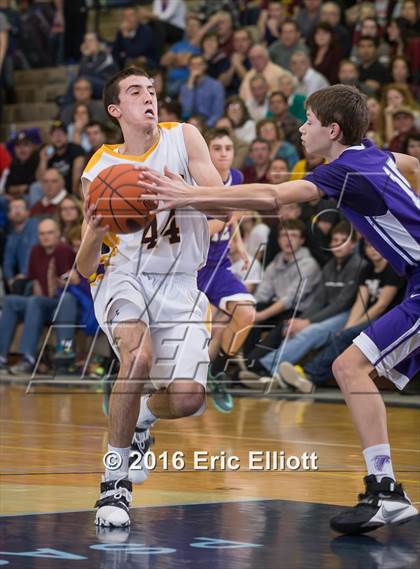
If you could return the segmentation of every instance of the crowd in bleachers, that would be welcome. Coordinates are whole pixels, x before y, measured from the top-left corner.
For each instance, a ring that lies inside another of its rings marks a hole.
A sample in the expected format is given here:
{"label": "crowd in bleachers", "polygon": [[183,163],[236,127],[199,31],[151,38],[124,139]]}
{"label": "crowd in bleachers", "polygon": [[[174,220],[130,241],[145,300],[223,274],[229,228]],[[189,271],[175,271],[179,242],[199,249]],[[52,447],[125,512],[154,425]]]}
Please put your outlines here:
{"label": "crowd in bleachers", "polygon": [[[418,3],[413,0],[336,1],[306,0],[214,0],[210,1],[164,0],[104,3],[110,6],[127,5],[111,12],[119,24],[112,42],[90,29],[87,9],[97,3],[87,1],[0,0],[0,116],[18,116],[19,105],[17,71],[57,67],[65,68],[66,88],[52,103],[48,132],[38,127],[36,115],[28,128],[18,130],[12,120],[5,131],[8,136],[0,146],[0,281],[3,288],[0,345],[0,373],[31,371],[37,359],[44,327],[54,319],[57,326],[55,355],[74,364],[74,329],[86,316],[88,283],[71,270],[80,240],[82,213],[79,178],[87,161],[104,142],[119,142],[119,133],[109,120],[101,102],[102,87],[115,71],[131,63],[146,68],[155,80],[161,121],[189,121],[204,133],[214,127],[227,129],[235,147],[234,167],[242,171],[245,181],[278,183],[301,178],[321,162],[318,157],[306,155],[300,143],[299,126],[306,120],[305,100],[313,91],[338,82],[356,86],[367,95],[370,121],[367,136],[382,147],[420,157],[420,17]],[[248,212],[242,217],[241,232],[250,257],[260,264],[247,275],[241,275],[257,299],[257,327],[251,332],[244,347],[245,375],[267,375],[273,371],[270,363],[281,348],[286,328],[293,338],[287,351],[297,363],[325,344],[326,334],[359,327],[394,303],[404,285],[365,245],[348,238],[351,230],[343,224],[334,204],[322,199],[316,204],[283,206],[280,216],[263,217],[257,212]],[[307,270],[311,285],[300,300],[298,319],[291,329],[286,326],[295,309],[299,280]],[[22,357],[10,367],[8,356],[19,321],[24,323],[18,351]],[[358,292],[377,308],[366,319],[359,315]],[[346,244],[340,251],[334,243],[344,237]],[[382,289],[388,286],[394,291],[383,299]],[[95,324],[89,323],[90,334],[95,334]],[[289,265],[298,261],[298,271]]]}

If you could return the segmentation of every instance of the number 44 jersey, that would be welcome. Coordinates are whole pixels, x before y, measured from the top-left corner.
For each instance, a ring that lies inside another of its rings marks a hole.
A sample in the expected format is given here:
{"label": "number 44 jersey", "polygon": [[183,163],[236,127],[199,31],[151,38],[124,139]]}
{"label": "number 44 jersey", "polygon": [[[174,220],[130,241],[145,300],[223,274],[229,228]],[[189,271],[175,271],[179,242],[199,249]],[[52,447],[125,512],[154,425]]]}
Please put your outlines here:
{"label": "number 44 jersey", "polygon": [[[158,213],[153,221],[143,230],[130,234],[111,235],[108,244],[112,249],[108,257],[106,272],[110,272],[127,264],[127,271],[136,275],[143,273],[156,273],[161,274],[180,273],[195,274],[206,262],[209,245],[208,223],[205,216],[192,208],[185,208]],[[163,174],[165,166],[174,173],[180,174],[190,185],[193,180],[188,168],[188,155],[184,140],[182,123],[159,123],[159,140],[141,157],[118,153],[120,145],[103,145],[93,156],[87,165],[82,176],[82,183],[86,181],[91,182],[103,170],[111,166],[124,163],[136,165],[143,164]]]}

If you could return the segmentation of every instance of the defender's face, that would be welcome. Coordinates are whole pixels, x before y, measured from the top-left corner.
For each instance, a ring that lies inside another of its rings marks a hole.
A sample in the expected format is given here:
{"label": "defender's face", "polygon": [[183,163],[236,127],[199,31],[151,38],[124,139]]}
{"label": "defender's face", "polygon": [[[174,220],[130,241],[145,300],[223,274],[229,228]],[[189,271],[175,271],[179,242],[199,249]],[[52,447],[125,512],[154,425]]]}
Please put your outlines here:
{"label": "defender's face", "polygon": [[322,126],[320,122],[311,109],[307,109],[307,121],[298,129],[301,134],[301,141],[306,153],[311,154],[315,154],[324,157],[331,145],[331,140],[329,135],[330,131],[329,127]]}
{"label": "defender's face", "polygon": [[234,146],[232,141],[228,136],[223,136],[223,137],[215,139],[210,142],[209,149],[211,159],[214,165],[218,171],[223,171],[230,168],[232,165],[234,157]]}
{"label": "defender's face", "polygon": [[140,76],[131,76],[122,80],[119,84],[120,89],[119,98],[119,102],[115,105],[110,105],[109,108],[113,116],[122,122],[131,126],[146,127],[156,127],[158,120],[158,106],[155,88],[152,80],[146,77]]}

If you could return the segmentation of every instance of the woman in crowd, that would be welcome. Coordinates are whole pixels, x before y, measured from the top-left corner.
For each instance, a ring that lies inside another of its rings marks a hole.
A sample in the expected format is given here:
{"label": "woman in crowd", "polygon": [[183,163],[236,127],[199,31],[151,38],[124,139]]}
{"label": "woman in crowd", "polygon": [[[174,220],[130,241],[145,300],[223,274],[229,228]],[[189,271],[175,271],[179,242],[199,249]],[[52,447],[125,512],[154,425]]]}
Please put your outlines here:
{"label": "woman in crowd", "polygon": [[250,118],[248,110],[242,98],[238,96],[233,96],[226,101],[225,110],[225,114],[232,121],[235,136],[240,139],[244,140],[245,142],[250,143],[255,139],[256,131],[255,122]]}
{"label": "woman in crowd", "polygon": [[298,154],[295,147],[284,139],[284,134],[273,119],[262,119],[257,124],[257,137],[261,138],[269,142],[270,146],[271,160],[278,158],[282,158],[287,162],[289,170],[291,170],[299,160]]}

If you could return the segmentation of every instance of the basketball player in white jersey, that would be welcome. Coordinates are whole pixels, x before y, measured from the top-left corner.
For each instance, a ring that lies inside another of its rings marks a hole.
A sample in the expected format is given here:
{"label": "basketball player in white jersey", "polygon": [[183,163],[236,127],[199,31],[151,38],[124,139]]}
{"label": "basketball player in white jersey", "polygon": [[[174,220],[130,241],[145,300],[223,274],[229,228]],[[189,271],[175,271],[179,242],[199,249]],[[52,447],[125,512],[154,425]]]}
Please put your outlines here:
{"label": "basketball player in white jersey", "polygon": [[[205,390],[208,366],[208,300],[197,289],[197,270],[205,264],[209,245],[208,225],[206,216],[188,207],[184,210],[159,213],[151,224],[143,230],[127,235],[108,235],[107,244],[111,246],[103,275],[91,278],[92,293],[97,320],[107,336],[120,361],[120,370],[110,399],[109,414],[109,443],[105,463],[105,474],[97,506],[96,525],[123,527],[130,525],[129,510],[133,481],[142,481],[147,473],[129,470],[129,458],[133,448],[143,453],[150,443],[149,427],[159,418],[173,419],[202,413],[205,407]],[[166,167],[179,174],[190,184],[193,180],[202,185],[220,185],[221,179],[210,159],[206,143],[197,129],[190,124],[158,123],[158,106],[153,82],[143,70],[131,67],[120,72],[109,81],[104,89],[104,105],[109,116],[118,122],[124,138],[123,144],[114,146],[104,145],[96,152],[86,167],[82,177],[83,192],[86,198],[91,181],[105,168],[118,164],[146,165],[163,174]],[[94,215],[94,208],[85,208],[83,242],[77,258],[78,270],[87,277],[98,272],[106,229],[99,226],[100,217]],[[148,377],[160,392],[141,398],[144,383]]]}

